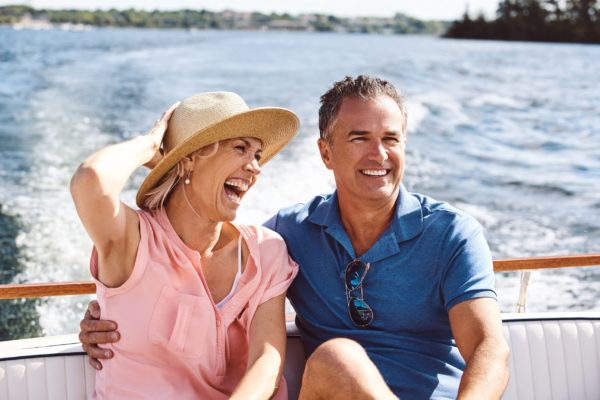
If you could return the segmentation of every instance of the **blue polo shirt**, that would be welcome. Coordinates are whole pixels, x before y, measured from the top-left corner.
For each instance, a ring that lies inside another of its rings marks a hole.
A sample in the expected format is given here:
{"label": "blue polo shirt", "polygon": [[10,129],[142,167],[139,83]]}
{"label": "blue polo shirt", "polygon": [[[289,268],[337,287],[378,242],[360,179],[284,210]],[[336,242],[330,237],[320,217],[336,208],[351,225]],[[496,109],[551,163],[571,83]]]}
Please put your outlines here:
{"label": "blue polo shirt", "polygon": [[284,209],[267,222],[266,226],[278,232],[286,242],[291,256],[299,265],[299,273],[287,292],[297,315],[296,321],[307,357],[320,344],[331,338],[344,337],[355,340],[362,345],[396,395],[402,399],[455,398],[465,364],[452,337],[448,316],[450,308],[465,300],[482,297],[496,298],[491,255],[480,225],[471,217],[447,204],[416,193],[409,193],[402,185],[393,221],[377,241],[360,259],[372,264],[363,281],[364,299],[374,312],[374,320],[368,328],[357,328],[349,317],[344,280],[346,265],[357,257],[341,222],[336,193],[316,197],[309,202]]}

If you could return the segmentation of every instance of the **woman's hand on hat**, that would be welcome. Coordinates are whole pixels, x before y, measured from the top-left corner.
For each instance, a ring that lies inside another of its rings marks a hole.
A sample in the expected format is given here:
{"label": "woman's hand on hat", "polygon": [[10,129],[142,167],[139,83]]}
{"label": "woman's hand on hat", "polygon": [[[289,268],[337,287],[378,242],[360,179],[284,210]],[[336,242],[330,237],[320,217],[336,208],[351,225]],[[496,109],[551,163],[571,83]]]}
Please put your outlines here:
{"label": "woman's hand on hat", "polygon": [[177,102],[164,112],[160,119],[156,121],[154,126],[149,130],[145,136],[149,138],[150,140],[153,151],[153,155],[151,159],[143,165],[146,167],[152,169],[163,157],[163,150],[161,146],[162,141],[167,128],[168,122],[174,111],[181,102]]}

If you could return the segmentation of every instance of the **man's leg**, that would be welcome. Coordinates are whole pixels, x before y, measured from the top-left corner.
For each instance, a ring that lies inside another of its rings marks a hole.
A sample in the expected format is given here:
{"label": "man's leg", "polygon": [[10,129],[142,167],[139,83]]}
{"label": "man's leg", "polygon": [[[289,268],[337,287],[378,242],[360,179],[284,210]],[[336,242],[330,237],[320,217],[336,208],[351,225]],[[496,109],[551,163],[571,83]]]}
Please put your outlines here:
{"label": "man's leg", "polygon": [[307,361],[303,376],[302,385],[299,396],[299,400],[336,399],[397,399],[385,382],[383,378],[362,347],[356,342],[349,339],[340,338],[327,341],[316,349]]}

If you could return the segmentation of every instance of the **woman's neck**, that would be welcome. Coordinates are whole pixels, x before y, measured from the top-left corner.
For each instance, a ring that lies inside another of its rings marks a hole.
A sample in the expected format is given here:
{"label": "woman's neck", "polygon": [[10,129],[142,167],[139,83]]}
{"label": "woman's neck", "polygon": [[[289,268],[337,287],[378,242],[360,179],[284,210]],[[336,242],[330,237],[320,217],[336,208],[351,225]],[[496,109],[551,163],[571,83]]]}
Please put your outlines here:
{"label": "woman's neck", "polygon": [[213,221],[202,215],[201,210],[194,210],[192,204],[185,200],[182,189],[175,191],[165,206],[168,219],[177,234],[188,247],[199,252],[202,257],[210,256],[214,251],[218,250],[231,240],[231,227],[221,221]]}

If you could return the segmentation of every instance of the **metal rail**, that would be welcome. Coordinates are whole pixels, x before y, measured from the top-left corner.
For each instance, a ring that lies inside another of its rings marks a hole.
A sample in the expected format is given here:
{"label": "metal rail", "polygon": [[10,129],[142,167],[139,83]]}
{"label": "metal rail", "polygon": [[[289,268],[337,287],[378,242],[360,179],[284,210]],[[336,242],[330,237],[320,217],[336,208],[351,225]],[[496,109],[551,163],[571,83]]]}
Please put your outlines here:
{"label": "metal rail", "polygon": [[[94,294],[96,289],[93,281],[84,281],[82,282],[38,283],[0,285],[0,299],[32,298],[43,297]],[[600,254],[584,254],[578,255],[505,259],[494,260],[494,272],[518,271],[546,269],[570,267],[579,267],[600,265]]]}

